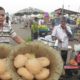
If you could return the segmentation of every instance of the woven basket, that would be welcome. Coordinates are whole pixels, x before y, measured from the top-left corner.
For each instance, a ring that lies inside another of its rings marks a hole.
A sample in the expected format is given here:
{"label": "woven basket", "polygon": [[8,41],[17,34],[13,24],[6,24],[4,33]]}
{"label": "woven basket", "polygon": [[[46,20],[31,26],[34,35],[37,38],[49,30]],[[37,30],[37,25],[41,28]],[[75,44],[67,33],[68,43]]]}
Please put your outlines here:
{"label": "woven basket", "polygon": [[0,43],[0,59],[3,59],[8,57],[10,52],[12,48],[12,46],[8,44]]}
{"label": "woven basket", "polygon": [[61,57],[59,53],[60,52],[58,52],[52,48],[50,48],[50,47],[39,42],[30,42],[32,43],[22,44],[21,44],[17,46],[16,47],[12,52],[10,56],[9,57],[9,67],[13,76],[13,80],[25,80],[21,78],[23,77],[21,77],[17,74],[16,69],[13,64],[14,57],[19,54],[24,54],[28,52],[29,53],[35,53],[36,56],[39,57],[43,56],[48,58],[50,60],[50,64],[49,68],[50,70],[50,74],[48,78],[45,80],[58,80],[60,77],[62,73],[63,67],[63,62]]}
{"label": "woven basket", "polygon": [[[8,59],[10,53],[12,49],[12,46],[9,44],[0,43],[0,59],[6,59],[6,63],[5,66],[8,72],[9,72]],[[13,80],[11,79],[10,79],[8,80]],[[1,79],[0,78],[0,80],[1,80]]]}

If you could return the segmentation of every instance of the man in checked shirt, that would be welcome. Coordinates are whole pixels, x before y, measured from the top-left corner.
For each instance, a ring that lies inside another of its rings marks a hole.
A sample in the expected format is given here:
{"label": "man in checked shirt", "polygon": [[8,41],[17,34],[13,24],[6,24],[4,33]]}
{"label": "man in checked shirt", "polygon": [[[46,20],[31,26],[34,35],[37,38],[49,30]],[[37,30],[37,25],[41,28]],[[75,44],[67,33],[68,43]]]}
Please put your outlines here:
{"label": "man in checked shirt", "polygon": [[19,43],[24,43],[25,42],[21,37],[17,35],[15,31],[13,30],[11,26],[7,26],[4,24],[5,20],[5,9],[2,7],[0,7],[0,43],[9,43],[10,42],[9,38],[11,38],[15,41],[17,42],[15,43],[21,44]]}

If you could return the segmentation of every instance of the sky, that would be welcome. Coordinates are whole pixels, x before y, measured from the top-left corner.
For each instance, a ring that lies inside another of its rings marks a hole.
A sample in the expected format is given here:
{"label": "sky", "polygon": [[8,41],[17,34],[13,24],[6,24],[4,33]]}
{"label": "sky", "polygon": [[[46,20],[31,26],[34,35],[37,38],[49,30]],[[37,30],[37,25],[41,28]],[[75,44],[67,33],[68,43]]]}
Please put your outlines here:
{"label": "sky", "polygon": [[20,10],[26,8],[30,7],[37,8],[43,10],[47,12],[51,12],[57,9],[62,7],[63,4],[64,6],[64,8],[67,9],[80,12],[80,0],[0,0],[0,6],[4,7],[7,13],[8,12],[11,14],[15,13]]}

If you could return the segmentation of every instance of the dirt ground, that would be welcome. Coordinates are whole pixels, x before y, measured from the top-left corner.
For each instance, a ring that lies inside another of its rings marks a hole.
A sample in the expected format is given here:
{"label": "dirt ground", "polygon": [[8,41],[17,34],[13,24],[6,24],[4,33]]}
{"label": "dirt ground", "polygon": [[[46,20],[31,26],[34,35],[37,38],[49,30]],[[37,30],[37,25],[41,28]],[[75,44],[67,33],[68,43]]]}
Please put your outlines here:
{"label": "dirt ground", "polygon": [[[25,40],[27,40],[31,35],[31,31],[29,27],[24,28],[23,24],[12,24],[12,27],[17,34],[18,35]],[[11,44],[15,45],[17,43],[15,42],[11,39],[9,40],[11,40]]]}

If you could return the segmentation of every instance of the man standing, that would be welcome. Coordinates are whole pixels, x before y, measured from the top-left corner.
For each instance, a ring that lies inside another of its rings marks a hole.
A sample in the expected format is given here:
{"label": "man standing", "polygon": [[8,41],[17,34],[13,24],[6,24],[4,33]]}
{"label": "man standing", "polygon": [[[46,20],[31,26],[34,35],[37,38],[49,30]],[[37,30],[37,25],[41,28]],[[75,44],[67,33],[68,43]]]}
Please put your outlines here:
{"label": "man standing", "polygon": [[65,65],[66,62],[68,50],[69,37],[73,36],[72,35],[72,32],[69,26],[66,25],[66,18],[64,17],[62,17],[60,21],[61,21],[61,24],[55,27],[54,28],[52,33],[52,37],[58,39],[59,43],[59,47],[61,50],[61,55],[63,59]]}
{"label": "man standing", "polygon": [[[52,38],[54,39],[58,39],[59,43],[58,47],[61,49],[61,55],[64,62],[64,66],[66,63],[68,51],[69,38],[72,37],[72,32],[70,27],[66,25],[66,21],[67,21],[65,17],[62,17],[60,21],[61,21],[61,24],[55,27],[54,28],[52,34]],[[69,76],[72,76],[72,74],[71,70],[66,70],[66,74]]]}

